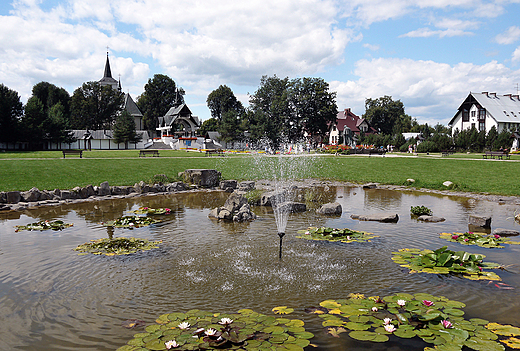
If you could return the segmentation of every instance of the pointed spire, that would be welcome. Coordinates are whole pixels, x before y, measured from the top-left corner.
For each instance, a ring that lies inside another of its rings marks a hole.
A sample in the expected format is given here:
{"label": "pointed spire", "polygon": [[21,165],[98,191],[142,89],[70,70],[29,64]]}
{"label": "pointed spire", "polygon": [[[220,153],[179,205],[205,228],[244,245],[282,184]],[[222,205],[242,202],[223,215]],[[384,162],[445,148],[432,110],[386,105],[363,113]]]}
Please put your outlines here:
{"label": "pointed spire", "polygon": [[121,75],[119,74],[118,89],[119,92],[123,91],[122,90],[121,81],[120,79]]}
{"label": "pointed spire", "polygon": [[110,70],[109,58],[108,56],[109,54],[107,50],[107,58],[105,68],[104,74],[104,78],[109,77],[107,78],[112,78],[111,69]]}

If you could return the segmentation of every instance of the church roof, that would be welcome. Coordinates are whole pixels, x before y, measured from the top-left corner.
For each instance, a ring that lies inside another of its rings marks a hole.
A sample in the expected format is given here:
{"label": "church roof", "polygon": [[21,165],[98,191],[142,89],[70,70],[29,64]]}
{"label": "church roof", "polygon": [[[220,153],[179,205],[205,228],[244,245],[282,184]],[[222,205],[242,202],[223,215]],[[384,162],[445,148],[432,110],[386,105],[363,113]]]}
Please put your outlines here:
{"label": "church roof", "polygon": [[116,80],[112,77],[110,65],[109,61],[108,52],[105,66],[104,74],[103,78],[98,82],[112,85],[113,83],[118,84],[117,80]]}
{"label": "church roof", "polygon": [[129,93],[126,93],[125,95],[124,108],[130,115],[135,116],[142,117],[143,115]]}

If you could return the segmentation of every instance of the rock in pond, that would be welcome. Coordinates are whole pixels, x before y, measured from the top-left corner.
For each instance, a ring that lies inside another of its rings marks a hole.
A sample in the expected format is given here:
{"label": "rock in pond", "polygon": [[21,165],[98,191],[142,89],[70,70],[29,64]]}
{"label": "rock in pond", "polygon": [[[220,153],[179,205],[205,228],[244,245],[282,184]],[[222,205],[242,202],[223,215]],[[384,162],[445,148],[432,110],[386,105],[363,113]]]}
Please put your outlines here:
{"label": "rock in pond", "polygon": [[423,215],[418,217],[417,216],[417,220],[427,222],[432,222],[434,223],[441,222],[445,221],[445,218],[441,217],[425,215]]}
{"label": "rock in pond", "polygon": [[487,216],[486,216],[469,215],[469,222],[468,224],[474,227],[487,228],[491,228],[491,217]]}
{"label": "rock in pond", "polygon": [[516,236],[520,235],[520,232],[516,230],[507,229],[501,228],[497,228],[493,230],[492,234],[496,235],[500,235],[501,237]]}
{"label": "rock in pond", "polygon": [[342,213],[342,207],[340,203],[336,202],[332,203],[323,204],[319,209],[315,210],[318,214],[327,215],[341,215]]}
{"label": "rock in pond", "polygon": [[352,220],[353,219],[357,219],[361,221],[377,221],[387,223],[397,223],[399,219],[399,218],[398,214],[394,214],[382,213],[383,214],[362,215],[357,215],[355,214],[351,215]]}

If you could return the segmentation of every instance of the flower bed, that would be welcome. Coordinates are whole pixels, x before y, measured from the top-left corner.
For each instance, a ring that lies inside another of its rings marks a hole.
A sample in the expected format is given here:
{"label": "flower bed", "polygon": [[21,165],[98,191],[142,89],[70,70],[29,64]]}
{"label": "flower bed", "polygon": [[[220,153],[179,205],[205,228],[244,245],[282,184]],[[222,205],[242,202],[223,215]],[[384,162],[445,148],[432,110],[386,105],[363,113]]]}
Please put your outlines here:
{"label": "flower bed", "polygon": [[301,230],[296,233],[301,234],[295,237],[300,238],[311,240],[316,240],[337,241],[346,243],[359,242],[370,242],[371,239],[379,237],[370,233],[352,230],[347,228],[343,229],[339,229],[324,227],[316,228],[318,227],[310,227],[306,230]]}

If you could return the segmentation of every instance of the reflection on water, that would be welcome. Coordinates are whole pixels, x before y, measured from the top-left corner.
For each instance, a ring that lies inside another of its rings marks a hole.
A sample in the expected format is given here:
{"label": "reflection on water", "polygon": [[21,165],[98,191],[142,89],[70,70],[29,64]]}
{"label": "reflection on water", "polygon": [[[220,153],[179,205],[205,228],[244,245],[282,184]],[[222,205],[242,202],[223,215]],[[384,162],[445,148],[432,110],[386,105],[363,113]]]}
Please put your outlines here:
{"label": "reflection on water", "polygon": [[[468,214],[492,215],[492,226],[520,230],[520,225],[511,220],[519,206],[503,205],[481,201],[376,189],[364,190],[358,187],[330,187],[314,191],[299,189],[295,194],[300,201],[306,201],[310,211],[290,216],[286,232],[283,261],[278,261],[278,237],[273,212],[268,208],[253,208],[259,218],[251,223],[219,223],[207,218],[210,209],[223,205],[228,194],[221,192],[206,192],[151,196],[36,209],[18,213],[0,213],[0,350],[113,350],[127,342],[136,331],[123,329],[120,324],[126,319],[137,318],[152,324],[162,313],[199,309],[223,312],[234,312],[242,308],[250,308],[270,315],[272,307],[285,305],[296,308],[294,317],[304,319],[308,329],[317,335],[313,342],[320,349],[343,350],[347,348],[394,349],[398,350],[421,349],[425,346],[422,342],[397,340],[381,345],[358,343],[345,335],[337,340],[322,333],[321,318],[303,313],[303,308],[317,305],[325,299],[346,297],[351,292],[383,296],[400,292],[427,292],[466,302],[466,318],[479,317],[502,323],[520,325],[520,276],[512,271],[498,273],[516,290],[500,290],[492,283],[471,281],[454,277],[409,273],[392,262],[390,253],[404,247],[437,248],[447,244],[452,251],[461,249],[487,255],[488,260],[518,267],[520,263],[520,245],[493,250],[448,243],[438,238],[438,232],[467,231]],[[78,256],[72,249],[83,242],[111,235],[137,237],[163,241],[160,249],[124,257]],[[323,225],[369,231],[380,236],[367,244],[348,244],[304,241],[295,238],[296,230]],[[124,215],[141,206],[172,208],[172,213],[163,222],[145,228],[108,230],[99,223]],[[71,221],[75,226],[60,232],[14,232],[14,226],[27,224],[42,219]],[[384,212],[397,212],[401,220],[394,224],[351,220],[351,214]],[[447,218],[443,223],[422,223],[410,218],[410,206],[427,205],[438,216]],[[314,211],[322,202],[340,201],[344,212],[341,217],[321,217]]]}

